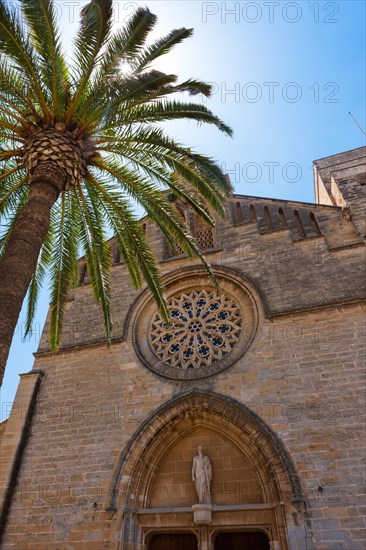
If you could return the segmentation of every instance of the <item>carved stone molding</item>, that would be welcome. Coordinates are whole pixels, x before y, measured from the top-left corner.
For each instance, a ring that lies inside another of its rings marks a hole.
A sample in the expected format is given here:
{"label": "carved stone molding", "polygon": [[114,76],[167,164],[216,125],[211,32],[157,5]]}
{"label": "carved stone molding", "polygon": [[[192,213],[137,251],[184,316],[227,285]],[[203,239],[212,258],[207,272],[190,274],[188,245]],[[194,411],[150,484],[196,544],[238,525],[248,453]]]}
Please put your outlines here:
{"label": "carved stone molding", "polygon": [[[215,524],[211,528],[216,529],[220,526],[243,526],[247,517],[256,518],[257,523],[263,527],[267,523],[273,527],[267,532],[272,532],[270,540],[280,535],[283,549],[287,548],[284,507],[290,512],[294,510],[293,499],[303,499],[300,481],[293,462],[281,440],[263,420],[246,406],[226,396],[209,391],[199,390],[191,390],[172,399],[163,405],[148,417],[131,439],[129,444],[121,453],[117,461],[111,482],[107,507],[108,511],[115,511],[121,523],[121,548],[130,550],[137,547],[136,543],[144,540],[152,533],[156,532],[155,518],[159,517],[160,529],[179,525],[181,529],[192,524],[192,508],[170,508],[158,509],[150,508],[150,495],[158,470],[168,452],[196,430],[203,428],[223,435],[243,453],[250,462],[256,473],[263,491],[263,504],[256,505],[215,507]],[[302,536],[303,525],[298,525]]]}
{"label": "carved stone molding", "polygon": [[108,505],[108,509],[117,509],[119,503],[125,508],[134,508],[140,495],[144,495],[143,500],[139,500],[141,506],[145,507],[148,500],[147,490],[151,483],[151,475],[155,473],[162,458],[170,447],[171,448],[197,426],[206,426],[223,433],[233,441],[249,458],[262,480],[267,502],[276,503],[298,499],[303,500],[300,481],[294,464],[283,443],[273,430],[255,413],[246,406],[227,396],[204,390],[192,390],[180,395],[167,402],[145,420],[139,429],[132,437],[127,447],[122,451],[116,464],[110,489]]}

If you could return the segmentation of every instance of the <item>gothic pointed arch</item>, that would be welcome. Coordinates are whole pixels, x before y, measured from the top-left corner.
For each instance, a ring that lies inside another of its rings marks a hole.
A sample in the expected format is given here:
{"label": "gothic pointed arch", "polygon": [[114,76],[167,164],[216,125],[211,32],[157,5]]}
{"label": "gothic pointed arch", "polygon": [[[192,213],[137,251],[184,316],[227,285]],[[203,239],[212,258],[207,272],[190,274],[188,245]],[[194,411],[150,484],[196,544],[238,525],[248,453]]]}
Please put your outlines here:
{"label": "gothic pointed arch", "polygon": [[251,457],[260,475],[266,475],[271,483],[271,490],[265,490],[266,498],[274,498],[280,501],[289,498],[294,501],[302,500],[301,483],[292,459],[280,438],[258,415],[245,405],[229,397],[210,391],[194,389],[181,394],[173,398],[160,407],[143,422],[117,460],[109,492],[108,509],[116,509],[120,505],[124,506],[135,505],[130,499],[135,500],[137,495],[145,495],[141,501],[142,505],[146,504],[147,496],[146,491],[151,483],[151,477],[169,448],[173,447],[187,433],[199,425],[211,427],[228,435]]}
{"label": "gothic pointed arch", "polygon": [[[235,447],[246,459],[255,473],[261,490],[261,497],[257,506],[274,510],[292,506],[304,501],[300,480],[290,454],[277,434],[258,415],[245,405],[227,396],[206,390],[195,389],[183,393],[171,399],[146,418],[117,459],[111,481],[106,510],[110,513],[120,513],[123,547],[128,549],[133,540],[142,544],[144,530],[137,523],[144,513],[152,515],[157,509],[152,496],[156,477],[168,454],[186,438],[197,431],[202,429],[225,439],[229,445]],[[276,520],[285,534],[285,523],[282,512],[282,519]],[[186,507],[176,508],[177,513],[187,511]]]}

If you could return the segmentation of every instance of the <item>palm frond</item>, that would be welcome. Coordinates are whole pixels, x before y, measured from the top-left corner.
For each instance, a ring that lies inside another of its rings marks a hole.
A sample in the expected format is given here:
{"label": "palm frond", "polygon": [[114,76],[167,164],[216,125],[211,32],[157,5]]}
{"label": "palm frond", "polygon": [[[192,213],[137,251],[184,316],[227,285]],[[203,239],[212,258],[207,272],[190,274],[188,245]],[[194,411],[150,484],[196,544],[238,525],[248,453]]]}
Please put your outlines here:
{"label": "palm frond", "polygon": [[199,80],[195,79],[189,79],[174,87],[173,88],[172,93],[181,92],[187,92],[191,95],[196,95],[201,94],[208,98],[212,92],[212,86],[209,84]]}
{"label": "palm frond", "polygon": [[[190,234],[186,225],[184,224],[161,191],[148,181],[143,179],[139,174],[115,162],[111,159],[104,159],[99,162],[98,168],[103,171],[107,172],[112,178],[118,182],[123,192],[134,198],[144,209],[148,215],[153,221],[164,233],[168,233],[173,241],[177,242],[188,256],[197,256],[206,267],[216,285],[216,280],[211,268],[206,259],[198,247],[196,241]],[[118,199],[118,193],[115,193],[113,198]]]}
{"label": "palm frond", "polygon": [[17,107],[18,111],[23,113],[24,118],[35,122],[39,122],[40,116],[36,109],[37,99],[33,91],[30,87],[25,87],[24,79],[18,69],[8,61],[10,60],[0,57],[0,83],[1,97],[13,102]]}
{"label": "palm frond", "polygon": [[[8,115],[9,119],[13,119],[20,124],[21,127],[26,130],[25,135],[27,134],[30,129],[32,125],[23,117],[18,114],[16,114],[17,110],[13,103],[6,99],[3,102],[2,109],[0,121],[0,126],[5,114],[6,115]],[[9,107],[9,108],[5,107],[5,103]]]}
{"label": "palm frond", "polygon": [[134,14],[124,27],[116,31],[107,43],[93,76],[93,83],[87,97],[85,102],[81,102],[76,111],[77,115],[82,118],[86,110],[93,111],[93,106],[99,106],[99,101],[106,96],[108,96],[108,87],[112,85],[115,78],[120,78],[120,62],[132,60],[140,50],[144,43],[148,34],[154,26],[157,18],[146,8],[138,8]]}
{"label": "palm frond", "polygon": [[27,130],[31,128],[32,124],[28,121],[26,117],[24,117],[24,110],[8,97],[4,96],[0,90],[0,100],[3,106],[3,110],[2,115],[6,114],[10,117],[14,117],[15,120],[20,123],[23,127],[27,129]]}
{"label": "palm frond", "polygon": [[23,340],[33,332],[33,326],[39,295],[49,267],[50,267],[52,259],[54,242],[53,242],[54,224],[51,219],[51,226],[43,245],[40,255],[38,259],[36,268],[33,274],[27,295],[27,304],[25,330]]}
{"label": "palm frond", "polygon": [[70,124],[81,97],[85,89],[88,85],[89,79],[98,55],[103,46],[108,39],[110,33],[112,21],[112,0],[92,0],[81,10],[81,16],[80,27],[75,41],[76,49],[75,55],[77,59],[77,69],[80,74],[74,97],[72,99],[65,118],[67,124]]}
{"label": "palm frond", "polygon": [[200,123],[213,124],[221,131],[231,137],[233,132],[231,128],[224,123],[205,106],[193,103],[185,103],[174,101],[162,100],[149,104],[122,107],[124,99],[114,102],[109,111],[109,118],[106,123],[106,129],[117,129],[119,127],[131,124],[143,124],[160,122],[183,119],[188,120],[194,120]]}
{"label": "palm frond", "polygon": [[139,223],[138,219],[136,219],[132,209],[119,193],[114,190],[111,185],[107,186],[105,181],[102,186],[95,177],[90,176],[90,180],[93,184],[94,192],[98,194],[100,203],[103,207],[110,222],[115,231],[115,235],[129,272],[131,274],[134,285],[138,290],[141,286],[142,282],[141,274],[142,274],[157,303],[159,309],[164,319],[168,321],[169,317],[169,313],[165,301],[162,288],[158,266]]}
{"label": "palm frond", "polygon": [[169,168],[189,185],[198,191],[201,197],[207,200],[208,204],[219,213],[224,214],[224,199],[231,194],[231,187],[225,175],[212,159],[201,155],[194,154],[188,149],[183,148],[173,140],[166,138],[161,130],[152,130],[133,132],[124,140],[117,141],[108,146],[102,145],[104,151],[113,153],[121,157],[120,160],[127,159],[137,166],[142,165],[146,170],[146,165],[153,162],[156,167]]}
{"label": "palm frond", "polygon": [[218,187],[224,194],[227,198],[232,192],[232,188],[224,173],[215,160],[203,155],[195,153],[189,148],[183,146],[175,140],[167,137],[162,129],[154,127],[150,128],[142,126],[139,128],[129,129],[120,137],[110,137],[101,135],[99,139],[95,141],[97,147],[105,150],[109,147],[112,147],[116,153],[122,153],[127,147],[134,151],[145,151],[147,154],[156,155],[156,160],[159,160],[159,154],[165,150],[173,152],[188,160],[190,164],[195,163],[197,167],[215,182]]}
{"label": "palm frond", "polygon": [[[130,244],[129,234],[124,230],[125,216],[134,218],[135,216],[133,209],[129,207],[128,201],[119,196],[117,202],[113,201],[108,192],[108,183],[107,188],[102,180],[95,178],[93,174],[89,173],[85,181],[85,184],[91,199],[96,201],[104,212],[110,228],[112,230],[115,237],[122,257],[129,272],[133,284],[136,289],[141,288],[142,282],[142,277],[141,273],[134,249]],[[123,200],[123,208],[117,205]],[[121,216],[121,210],[123,213]]]}
{"label": "palm frond", "polygon": [[[7,178],[8,178],[13,174],[18,172],[18,168],[16,165],[11,168],[1,173],[0,174],[0,180]],[[5,201],[6,199],[8,197],[5,197]],[[1,201],[0,199],[0,203],[1,205]],[[3,191],[2,188],[1,191]]]}
{"label": "palm frond", "polygon": [[108,342],[110,341],[112,329],[110,282],[109,272],[110,270],[110,254],[108,246],[106,242],[106,237],[103,227],[102,217],[95,204],[90,198],[80,184],[75,190],[79,208],[80,235],[86,258],[91,286],[96,300],[100,303],[103,316],[104,326],[105,332]]}
{"label": "palm frond", "polygon": [[138,103],[148,102],[151,98],[162,94],[166,87],[176,81],[176,75],[168,75],[159,71],[151,71],[137,76],[129,77],[121,77],[109,85],[106,83],[93,98],[89,103],[88,110],[84,114],[84,120],[80,125],[82,130],[89,132],[116,116],[116,111],[119,115],[124,104],[128,109],[130,101]]}
{"label": "palm frond", "polygon": [[27,131],[25,129],[23,124],[18,124],[14,123],[13,116],[8,116],[6,112],[5,107],[0,113],[0,128],[3,130],[9,130],[14,139],[23,138],[27,135]]}
{"label": "palm frond", "polygon": [[56,118],[60,116],[61,111],[64,105],[65,81],[67,74],[65,62],[62,53],[60,41],[60,36],[57,25],[57,15],[52,0],[22,0],[22,10],[29,28],[33,45],[41,61],[40,65],[42,72],[43,81],[51,94],[53,106],[53,114]]}
{"label": "palm frond", "polygon": [[136,72],[139,72],[143,69],[147,68],[151,63],[159,57],[168,53],[173,47],[192,35],[193,33],[193,29],[180,28],[182,29],[173,29],[168,35],[158,40],[147,48],[133,60],[132,65]]}
{"label": "palm frond", "polygon": [[39,70],[39,66],[33,50],[31,42],[23,25],[22,25],[15,6],[11,9],[8,8],[5,2],[0,2],[0,49],[2,53],[9,57],[23,75],[36,95],[45,117],[50,119],[50,113],[42,86],[38,76]]}
{"label": "palm frond", "polygon": [[116,32],[108,43],[102,57],[96,80],[99,82],[101,78],[111,77],[118,68],[118,64],[122,61],[130,62],[138,55],[145,42],[149,32],[153,29],[157,20],[156,16],[150,12],[148,8],[138,8],[124,27]]}
{"label": "palm frond", "polygon": [[76,214],[76,203],[74,191],[67,194],[62,194],[60,204],[56,206],[58,221],[54,229],[54,242],[50,273],[50,295],[51,299],[50,306],[50,341],[51,349],[56,350],[60,345],[65,306],[68,296],[69,288],[77,276],[77,245],[79,233]]}

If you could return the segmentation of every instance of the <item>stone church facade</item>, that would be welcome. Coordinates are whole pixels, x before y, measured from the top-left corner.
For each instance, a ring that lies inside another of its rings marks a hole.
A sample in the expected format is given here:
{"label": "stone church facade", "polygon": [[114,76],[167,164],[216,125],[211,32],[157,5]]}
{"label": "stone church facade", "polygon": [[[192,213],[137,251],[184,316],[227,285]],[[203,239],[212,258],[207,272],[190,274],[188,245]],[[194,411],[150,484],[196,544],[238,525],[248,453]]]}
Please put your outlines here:
{"label": "stone church facade", "polygon": [[[0,426],[1,448],[1,548],[25,550],[238,550],[309,550],[364,549],[366,540],[365,497],[362,481],[364,468],[364,372],[365,178],[365,148],[360,148],[314,162],[316,204],[235,195],[229,200],[226,216],[211,230],[182,207],[182,212],[213,267],[220,287],[215,286],[200,262],[172,252],[157,229],[145,218],[141,222],[159,260],[172,324],[166,327],[148,290],[134,291],[112,240],[112,292],[115,327],[112,345],[106,349],[99,309],[91,293],[85,266],[80,264],[80,285],[69,295],[62,346],[56,354],[48,351],[47,322],[32,371],[23,374],[9,419]],[[201,475],[207,482],[199,499],[199,483],[192,480],[193,457],[203,457]]]}

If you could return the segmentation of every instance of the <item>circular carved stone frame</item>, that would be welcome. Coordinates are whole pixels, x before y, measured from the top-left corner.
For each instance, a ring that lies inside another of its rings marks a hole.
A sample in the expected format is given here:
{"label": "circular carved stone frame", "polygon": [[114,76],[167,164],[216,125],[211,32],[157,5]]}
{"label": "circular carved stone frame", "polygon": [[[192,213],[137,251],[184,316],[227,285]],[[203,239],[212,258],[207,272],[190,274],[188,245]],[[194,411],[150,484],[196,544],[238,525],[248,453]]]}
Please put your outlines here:
{"label": "circular carved stone frame", "polygon": [[[218,291],[233,299],[240,309],[242,320],[240,337],[233,347],[222,359],[215,361],[208,365],[188,369],[170,365],[159,359],[152,345],[150,335],[153,320],[156,319],[157,309],[156,303],[150,292],[145,291],[135,305],[135,313],[133,323],[133,341],[136,353],[145,366],[158,375],[174,380],[195,380],[209,377],[221,372],[236,362],[247,350],[251,344],[257,331],[258,323],[258,311],[257,304],[252,291],[252,285],[243,279],[237,272],[222,268],[214,268],[215,274],[219,287]],[[181,294],[204,289],[210,292],[217,290],[205,268],[196,266],[168,275],[164,280],[165,296],[168,302],[173,297]]]}

